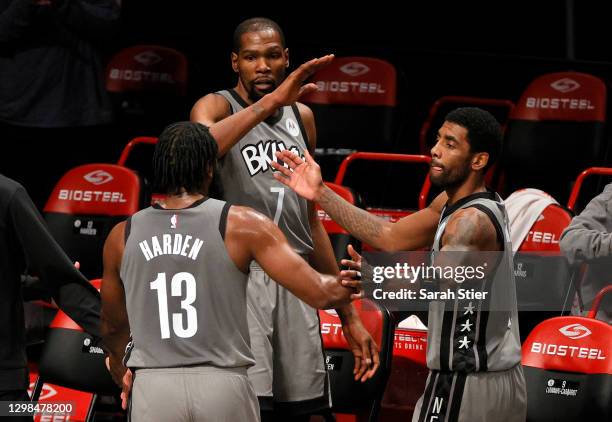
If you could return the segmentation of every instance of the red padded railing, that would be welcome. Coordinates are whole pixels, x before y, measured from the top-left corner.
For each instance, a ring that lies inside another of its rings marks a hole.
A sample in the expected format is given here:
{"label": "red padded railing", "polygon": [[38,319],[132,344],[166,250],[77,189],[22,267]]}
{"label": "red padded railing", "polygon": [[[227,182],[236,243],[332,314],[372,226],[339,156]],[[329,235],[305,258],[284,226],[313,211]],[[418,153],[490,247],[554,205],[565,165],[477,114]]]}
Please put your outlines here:
{"label": "red padded railing", "polygon": [[590,176],[595,175],[605,175],[612,176],[612,168],[602,167],[592,167],[583,171],[577,178],[570,195],[567,205],[567,207],[573,211],[579,196],[580,191],[585,179]]}
{"label": "red padded railing", "polygon": [[138,137],[134,138],[125,146],[117,163],[117,164],[121,166],[125,166],[128,158],[135,146],[142,144],[148,144],[155,145],[158,141],[158,137],[146,137]]}
{"label": "red padded railing", "polygon": [[[399,154],[387,153],[365,152],[357,152],[352,154],[351,154],[344,159],[340,166],[334,182],[339,185],[342,185],[348,166],[353,162],[357,160],[376,161],[383,161],[430,164],[431,160],[430,156],[420,155]],[[429,177],[426,177],[419,195],[419,209],[422,209],[426,207],[428,194],[431,187],[431,183]]]}
{"label": "red padded railing", "polygon": [[600,304],[603,297],[607,294],[611,292],[612,292],[612,285],[609,285],[604,288],[598,292],[593,302],[591,309],[588,313],[586,317],[589,318],[595,318],[599,309]]}

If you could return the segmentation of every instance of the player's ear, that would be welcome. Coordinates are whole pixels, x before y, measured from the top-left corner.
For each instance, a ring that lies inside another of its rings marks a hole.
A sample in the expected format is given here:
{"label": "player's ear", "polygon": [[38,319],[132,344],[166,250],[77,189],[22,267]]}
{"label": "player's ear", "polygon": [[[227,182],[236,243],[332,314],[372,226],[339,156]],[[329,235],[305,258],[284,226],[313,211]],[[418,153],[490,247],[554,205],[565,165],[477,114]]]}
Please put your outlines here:
{"label": "player's ear", "polygon": [[481,152],[474,154],[471,165],[472,169],[473,169],[477,171],[482,169],[487,165],[489,158],[489,154],[486,152]]}
{"label": "player's ear", "polygon": [[285,61],[286,59],[285,67],[288,68],[290,64],[289,57],[289,50],[290,49],[286,48],[284,50]]}
{"label": "player's ear", "polygon": [[238,54],[234,52],[232,52],[231,55],[231,60],[232,68],[235,73],[237,73],[239,72],[238,65]]}

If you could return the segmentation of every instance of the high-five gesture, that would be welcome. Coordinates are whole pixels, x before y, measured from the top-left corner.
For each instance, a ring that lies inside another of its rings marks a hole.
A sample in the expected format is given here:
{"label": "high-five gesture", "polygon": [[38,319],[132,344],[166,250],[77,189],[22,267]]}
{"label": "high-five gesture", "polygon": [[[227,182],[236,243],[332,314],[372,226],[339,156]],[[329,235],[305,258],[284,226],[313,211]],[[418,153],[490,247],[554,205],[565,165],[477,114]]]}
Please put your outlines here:
{"label": "high-five gesture", "polygon": [[316,72],[330,64],[334,60],[334,55],[330,54],[319,58],[316,58],[304,63],[291,73],[286,78],[270,95],[278,107],[293,104],[303,95],[317,90],[316,84],[310,83],[303,85],[306,80]]}
{"label": "high-five gesture", "polygon": [[[239,83],[235,91],[245,90],[243,100],[248,100],[250,105],[234,113],[229,113],[227,102],[221,95],[209,94],[198,101],[194,106],[191,112],[191,120],[207,125],[218,145],[218,156],[222,157],[242,138],[251,130],[266,119],[278,112],[279,108],[296,103],[301,96],[317,90],[316,84],[312,83],[304,84],[309,77],[332,62],[334,58],[333,54],[310,60],[300,66],[290,74],[271,92],[256,98],[249,96],[249,91]],[[277,76],[280,81],[281,76]]]}
{"label": "high-five gesture", "polygon": [[293,190],[301,196],[312,201],[317,201],[324,186],[322,179],[320,167],[314,160],[307,150],[304,149],[305,161],[296,154],[288,150],[284,150],[276,153],[277,158],[289,166],[289,169],[274,161],[271,162],[272,167],[279,172],[274,173],[275,178]]}

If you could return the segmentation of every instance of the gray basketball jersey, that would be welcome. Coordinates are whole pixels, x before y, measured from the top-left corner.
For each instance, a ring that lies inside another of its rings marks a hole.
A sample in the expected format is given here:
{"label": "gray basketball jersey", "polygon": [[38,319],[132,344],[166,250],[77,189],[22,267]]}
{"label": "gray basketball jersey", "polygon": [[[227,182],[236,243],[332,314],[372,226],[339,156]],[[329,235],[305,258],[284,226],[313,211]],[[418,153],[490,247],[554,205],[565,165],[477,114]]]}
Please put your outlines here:
{"label": "gray basketball jersey", "polygon": [[[307,201],[273,178],[273,168],[269,165],[272,160],[277,161],[275,151],[290,150],[303,157],[307,144],[306,134],[296,107],[285,106],[279,109],[279,115],[271,117],[259,124],[250,131],[221,158],[218,172],[222,186],[224,199],[232,204],[248,206],[267,216],[274,221],[286,236],[291,246],[301,255],[309,255],[313,247],[307,212]],[[233,90],[216,92],[229,102],[233,114],[248,106],[243,99]]]}
{"label": "gray basketball jersey", "polygon": [[498,371],[509,369],[520,363],[521,353],[518,325],[517,307],[508,219],[502,199],[494,192],[484,192],[471,195],[444,209],[437,229],[432,250],[435,252],[440,250],[442,237],[451,215],[459,209],[474,207],[488,215],[498,232],[498,238],[503,239],[504,251],[494,275],[483,281],[482,289],[489,292],[484,300],[455,299],[454,301],[433,301],[429,303],[428,329],[427,364],[430,369],[461,372]]}
{"label": "gray basketball jersey", "polygon": [[255,363],[250,350],[246,310],[246,289],[247,275],[239,270],[229,256],[223,240],[229,204],[210,198],[196,202],[186,209],[164,209],[158,206],[150,207],[133,215],[126,229],[126,242],[120,273],[124,285],[128,315],[132,336],[132,345],[126,357],[127,366],[137,368],[172,367],[194,365],[211,365],[219,367],[246,367]]}

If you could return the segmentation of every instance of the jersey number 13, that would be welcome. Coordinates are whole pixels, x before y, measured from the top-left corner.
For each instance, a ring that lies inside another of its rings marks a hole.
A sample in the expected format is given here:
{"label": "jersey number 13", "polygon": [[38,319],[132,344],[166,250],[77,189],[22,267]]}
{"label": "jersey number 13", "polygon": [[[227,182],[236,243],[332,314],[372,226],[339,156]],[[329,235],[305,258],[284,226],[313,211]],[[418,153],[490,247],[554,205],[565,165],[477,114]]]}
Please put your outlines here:
{"label": "jersey number 13", "polygon": [[[192,274],[185,272],[179,272],[173,276],[170,284],[171,296],[185,298],[181,300],[181,308],[185,312],[175,313],[172,314],[172,329],[175,335],[181,338],[188,338],[193,337],[196,333],[198,328],[196,308],[192,305],[196,298],[196,280]],[[161,338],[166,339],[170,338],[170,321],[168,307],[166,273],[158,273],[156,279],[150,283],[150,288],[157,291],[160,327],[161,331]],[[184,319],[184,315],[186,315],[186,325]]]}

